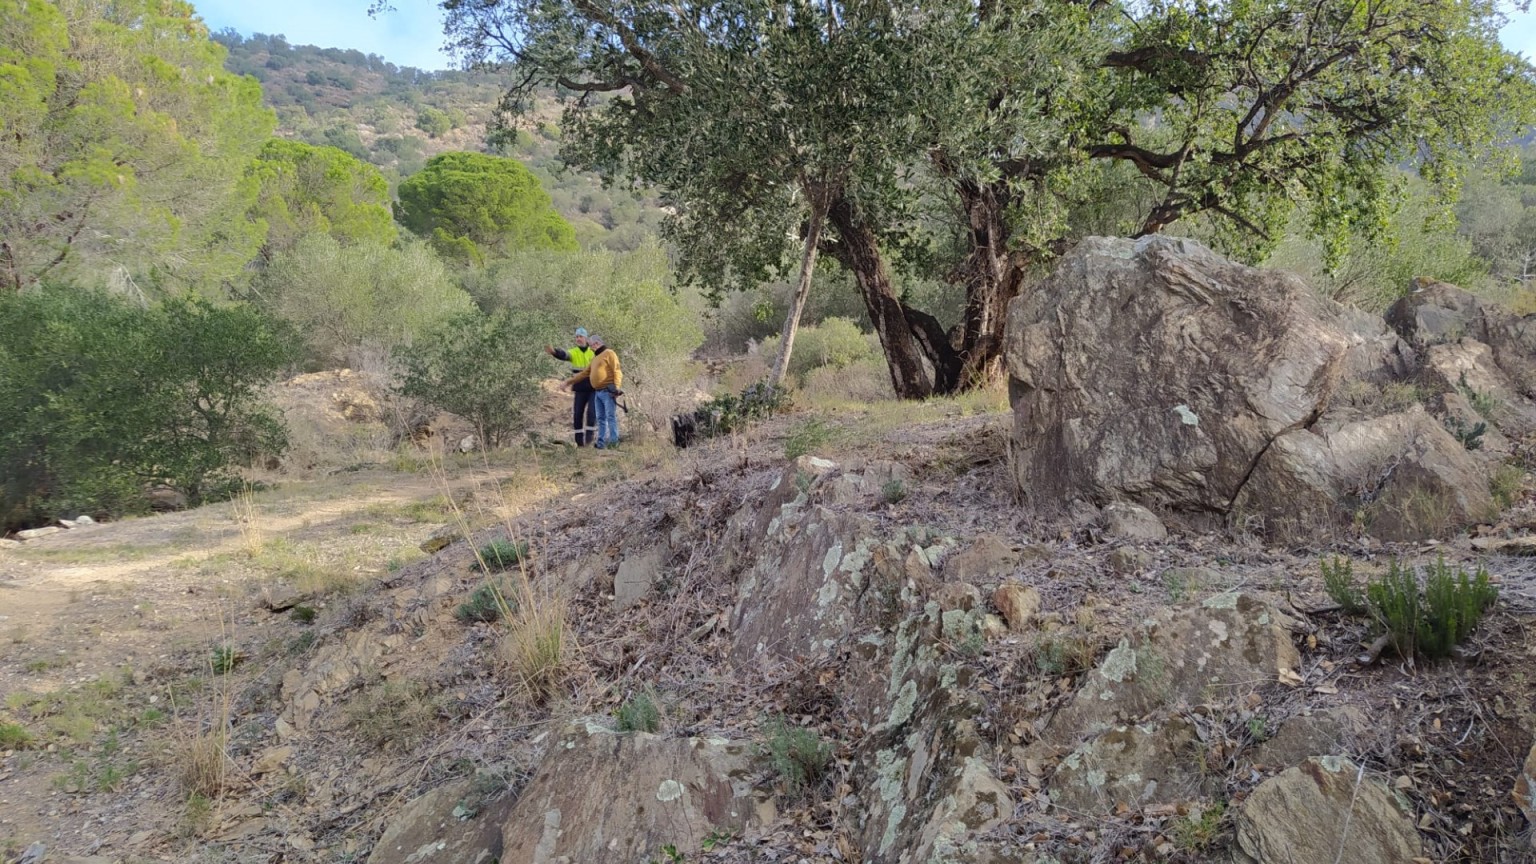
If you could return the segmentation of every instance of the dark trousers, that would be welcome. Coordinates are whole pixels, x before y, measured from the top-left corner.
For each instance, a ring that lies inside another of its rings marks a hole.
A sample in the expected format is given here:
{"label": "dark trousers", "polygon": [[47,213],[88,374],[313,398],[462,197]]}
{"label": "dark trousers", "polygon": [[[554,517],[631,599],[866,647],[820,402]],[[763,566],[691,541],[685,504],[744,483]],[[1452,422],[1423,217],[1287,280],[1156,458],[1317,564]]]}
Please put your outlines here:
{"label": "dark trousers", "polygon": [[594,401],[594,390],[588,388],[573,388],[573,430],[575,445],[584,446],[594,441],[597,433],[597,422]]}

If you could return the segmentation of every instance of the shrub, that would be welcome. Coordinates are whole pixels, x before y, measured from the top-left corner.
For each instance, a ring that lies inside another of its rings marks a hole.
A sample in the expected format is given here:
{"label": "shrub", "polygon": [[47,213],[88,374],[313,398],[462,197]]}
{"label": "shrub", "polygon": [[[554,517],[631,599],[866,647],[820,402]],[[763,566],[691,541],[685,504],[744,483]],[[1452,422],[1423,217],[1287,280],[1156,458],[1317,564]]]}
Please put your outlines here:
{"label": "shrub", "polygon": [[788,394],[782,389],[773,388],[764,380],[744,388],[740,395],[728,394],[715,397],[702,405],[693,412],[694,432],[699,437],[713,437],[738,431],[752,422],[766,418],[788,409],[790,402]]}
{"label": "shrub", "polygon": [[480,567],[487,572],[497,572],[509,569],[525,561],[529,553],[529,547],[526,541],[513,541],[505,539],[497,539],[479,548],[478,553],[478,562]]}
{"label": "shrub", "polygon": [[1386,574],[1368,585],[1366,595],[1370,614],[1388,636],[1395,651],[1402,657],[1422,656],[1430,660],[1446,657],[1475,630],[1485,612],[1497,600],[1497,590],[1490,585],[1486,569],[1479,567],[1471,578],[1460,568],[1447,565],[1442,556],[1430,569],[1421,593],[1415,570],[1393,559]]}
{"label": "shrub", "polygon": [[1447,429],[1468,451],[1475,451],[1481,448],[1483,443],[1482,439],[1487,430],[1487,422],[1479,421],[1469,427],[1460,417],[1448,416],[1444,422]]}
{"label": "shrub", "polygon": [[1331,563],[1325,559],[1320,562],[1325,589],[1328,595],[1346,615],[1357,615],[1366,611],[1365,599],[1354,583],[1352,561],[1348,559],[1335,556]]}
{"label": "shrub", "polygon": [[545,344],[552,328],[538,315],[504,310],[490,317],[474,312],[454,317],[426,337],[396,352],[403,370],[398,393],[460,416],[472,422],[490,447],[501,446],[542,399],[540,380],[548,372],[536,347]]}
{"label": "shrub", "polygon": [[1490,479],[1490,493],[1501,510],[1505,510],[1511,507],[1520,499],[1524,485],[1524,472],[1516,465],[1505,464],[1496,469]]}
{"label": "shrub", "polygon": [[308,624],[313,623],[317,616],[317,611],[313,607],[301,604],[294,606],[289,615],[293,621],[303,624]]}
{"label": "shrub", "polygon": [[226,644],[215,648],[210,657],[210,664],[214,673],[221,675],[226,674],[233,670],[240,660],[238,651],[232,646]]}
{"label": "shrub", "polygon": [[6,722],[8,723],[0,723],[0,750],[20,750],[29,748],[32,743],[32,738],[25,728],[19,724]]}
{"label": "shrub", "polygon": [[833,437],[836,430],[818,418],[812,418],[797,425],[790,430],[785,442],[784,449],[785,457],[790,460],[813,453],[827,444]]}
{"label": "shrub", "polygon": [[222,729],[198,734],[186,742],[176,756],[178,779],[183,790],[213,800],[220,796],[225,787],[228,770],[227,738]]}
{"label": "shrub", "polygon": [[617,711],[618,730],[622,732],[638,731],[652,733],[659,729],[661,717],[659,709],[652,697],[644,693],[640,693],[625,701]]}
{"label": "shrub", "polygon": [[884,501],[889,505],[895,505],[905,499],[907,495],[907,491],[904,483],[899,479],[892,479],[883,484],[881,488],[881,494]]}
{"label": "shrub", "polygon": [[115,514],[146,509],[143,488],[162,483],[182,491],[192,503],[232,493],[237,484],[233,468],[284,449],[287,435],[277,417],[262,401],[261,390],[297,358],[297,341],[289,329],[250,306],[177,298],[144,309],[115,294],[45,287],[38,291],[0,296],[0,530],[81,512]]}
{"label": "shrub", "polygon": [[460,622],[467,623],[482,622],[489,623],[501,620],[513,609],[515,602],[502,586],[488,583],[476,589],[467,601],[459,605],[455,612],[455,616]]}
{"label": "shrub", "polygon": [[772,767],[782,780],[788,794],[797,795],[809,789],[821,779],[832,757],[832,747],[821,739],[815,730],[791,725],[781,714],[773,718],[766,724],[764,748]]}
{"label": "shrub", "polygon": [[[879,345],[849,318],[831,317],[816,324],[800,328],[797,332],[787,373],[803,386],[810,375],[818,370],[830,370],[834,373],[861,362],[881,357]],[[760,350],[765,357],[776,357],[781,337],[775,336],[762,341]]]}

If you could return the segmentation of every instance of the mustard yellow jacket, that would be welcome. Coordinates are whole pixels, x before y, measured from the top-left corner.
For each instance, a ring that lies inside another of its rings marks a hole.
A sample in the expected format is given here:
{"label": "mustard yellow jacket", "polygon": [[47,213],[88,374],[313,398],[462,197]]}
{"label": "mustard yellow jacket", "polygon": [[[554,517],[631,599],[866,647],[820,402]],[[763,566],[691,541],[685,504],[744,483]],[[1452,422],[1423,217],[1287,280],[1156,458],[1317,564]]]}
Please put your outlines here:
{"label": "mustard yellow jacket", "polygon": [[604,346],[592,359],[588,367],[567,380],[568,386],[587,379],[594,390],[604,390],[610,385],[617,389],[621,389],[623,376],[619,358],[611,348]]}

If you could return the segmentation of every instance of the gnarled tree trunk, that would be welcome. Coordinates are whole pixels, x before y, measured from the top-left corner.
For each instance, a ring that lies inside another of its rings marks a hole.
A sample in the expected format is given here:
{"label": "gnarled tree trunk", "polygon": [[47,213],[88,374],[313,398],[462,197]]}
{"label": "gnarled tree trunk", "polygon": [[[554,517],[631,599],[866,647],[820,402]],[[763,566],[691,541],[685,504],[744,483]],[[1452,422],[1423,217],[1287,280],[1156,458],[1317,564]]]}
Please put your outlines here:
{"label": "gnarled tree trunk", "polygon": [[874,231],[860,218],[856,208],[844,195],[832,200],[827,219],[837,234],[837,241],[832,247],[833,254],[845,268],[854,274],[868,313],[882,344],[895,392],[902,399],[922,399],[941,391],[936,389],[933,358],[927,353],[933,346],[933,333],[923,333],[921,339],[909,322],[906,309],[895,292]]}
{"label": "gnarled tree trunk", "polygon": [[1003,183],[979,184],[969,180],[958,183],[958,191],[969,223],[970,251],[958,274],[965,286],[966,304],[960,349],[962,366],[958,374],[957,388],[980,386],[999,378],[1002,373],[1003,336],[1008,304],[1019,293],[1024,273],[1022,262],[1006,247],[1011,231],[1006,221],[1007,191]]}

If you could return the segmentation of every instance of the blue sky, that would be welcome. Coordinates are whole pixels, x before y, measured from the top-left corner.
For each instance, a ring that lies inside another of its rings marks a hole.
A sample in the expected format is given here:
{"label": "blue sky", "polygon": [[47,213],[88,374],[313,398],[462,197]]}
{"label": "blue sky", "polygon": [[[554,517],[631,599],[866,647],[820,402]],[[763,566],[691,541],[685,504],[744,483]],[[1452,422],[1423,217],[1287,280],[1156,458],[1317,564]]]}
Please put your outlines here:
{"label": "blue sky", "polygon": [[[434,0],[393,0],[397,10],[371,19],[367,14],[369,0],[195,0],[195,4],[212,30],[231,27],[247,35],[256,32],[285,35],[291,43],[355,49],[381,55],[393,63],[428,69],[448,68],[450,60],[441,50],[442,41],[440,10]],[[1515,13],[1502,35],[1505,46],[1536,59],[1536,12]]]}

